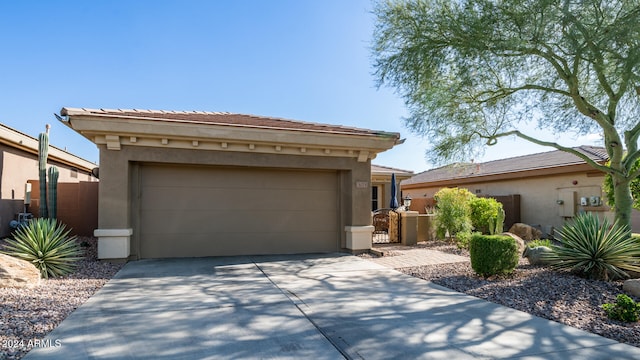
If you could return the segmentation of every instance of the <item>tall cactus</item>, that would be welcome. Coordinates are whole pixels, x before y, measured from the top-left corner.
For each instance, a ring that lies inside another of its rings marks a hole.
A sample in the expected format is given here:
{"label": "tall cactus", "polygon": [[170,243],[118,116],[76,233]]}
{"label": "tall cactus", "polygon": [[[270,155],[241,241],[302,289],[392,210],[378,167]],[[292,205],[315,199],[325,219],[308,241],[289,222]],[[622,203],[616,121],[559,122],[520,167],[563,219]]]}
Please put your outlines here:
{"label": "tall cactus", "polygon": [[497,216],[496,221],[496,225],[495,229],[497,235],[503,232],[504,221],[506,216],[505,213],[504,208],[500,207]]}
{"label": "tall cactus", "polygon": [[47,189],[46,182],[47,172],[46,167],[47,163],[49,140],[48,136],[49,130],[49,125],[47,124],[45,133],[39,133],[39,150],[38,154],[39,164],[39,181],[40,193],[39,216],[44,218],[48,217],[47,200]]}
{"label": "tall cactus", "polygon": [[504,221],[505,219],[505,215],[504,208],[500,207],[496,216],[489,219],[489,234],[493,235],[495,234],[499,234],[503,232]]}
{"label": "tall cactus", "polygon": [[48,170],[49,183],[48,184],[48,212],[49,218],[53,219],[57,219],[57,186],[58,182],[59,172],[56,166],[51,166]]}

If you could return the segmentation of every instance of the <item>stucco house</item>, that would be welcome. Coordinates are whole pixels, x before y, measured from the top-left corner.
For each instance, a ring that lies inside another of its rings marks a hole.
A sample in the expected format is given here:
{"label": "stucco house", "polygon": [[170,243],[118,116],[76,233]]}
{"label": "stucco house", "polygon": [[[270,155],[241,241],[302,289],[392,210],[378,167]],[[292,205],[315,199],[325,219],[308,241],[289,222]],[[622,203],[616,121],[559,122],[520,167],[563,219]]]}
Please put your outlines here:
{"label": "stucco house", "polygon": [[401,195],[399,190],[401,181],[408,179],[415,174],[411,171],[380,165],[372,164],[371,167],[371,187],[372,193],[371,210],[374,211],[378,209],[389,207],[391,199],[391,184],[392,174],[395,174],[396,180],[397,197],[400,204],[402,204]]}
{"label": "stucco house", "polygon": [[126,259],[257,254],[328,252],[355,249],[361,243],[371,244],[371,161],[377,154],[402,142],[398,133],[297,121],[269,117],[226,113],[62,108],[61,113],[64,123],[99,146],[100,154],[99,224],[95,232],[98,239],[98,256],[103,259]]}
{"label": "stucco house", "polygon": [[[38,167],[38,139],[1,124],[0,125],[0,236],[8,236],[11,230],[9,224],[18,214],[26,211],[31,212],[38,209],[39,201],[36,187],[31,186],[32,193],[26,196],[32,200],[25,208],[25,195],[27,188],[27,183],[38,179],[39,174]],[[59,184],[77,184],[83,182],[92,183],[98,180],[91,175],[91,170],[97,166],[90,162],[54,146],[49,146],[48,157],[48,164],[57,166],[59,170]],[[64,221],[76,215],[62,208],[62,213],[59,212],[59,217]]]}
{"label": "stucco house", "polygon": [[[431,199],[438,190],[445,187],[462,187],[480,196],[509,197],[519,199],[518,213],[521,222],[539,226],[544,233],[549,234],[580,212],[589,211],[611,218],[613,214],[608,206],[602,188],[604,174],[587,165],[585,161],[574,155],[560,151],[552,151],[515,157],[481,163],[454,164],[422,172],[401,183],[402,191],[414,198]],[[574,148],[599,163],[606,163],[608,156],[604,148],[591,146],[582,146]],[[415,210],[423,212],[425,210],[416,208]]]}

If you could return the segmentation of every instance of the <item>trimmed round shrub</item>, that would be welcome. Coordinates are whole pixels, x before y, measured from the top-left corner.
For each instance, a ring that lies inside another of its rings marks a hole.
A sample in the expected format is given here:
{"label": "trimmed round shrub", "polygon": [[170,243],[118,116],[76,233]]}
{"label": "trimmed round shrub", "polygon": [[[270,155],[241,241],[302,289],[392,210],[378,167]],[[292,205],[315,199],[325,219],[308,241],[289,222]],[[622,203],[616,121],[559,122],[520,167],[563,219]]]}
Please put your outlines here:
{"label": "trimmed round shrub", "polygon": [[519,258],[518,248],[516,242],[512,237],[505,235],[485,235],[475,234],[471,237],[469,246],[471,265],[474,271],[479,275],[485,277],[498,274],[507,274],[512,272],[518,264]]}

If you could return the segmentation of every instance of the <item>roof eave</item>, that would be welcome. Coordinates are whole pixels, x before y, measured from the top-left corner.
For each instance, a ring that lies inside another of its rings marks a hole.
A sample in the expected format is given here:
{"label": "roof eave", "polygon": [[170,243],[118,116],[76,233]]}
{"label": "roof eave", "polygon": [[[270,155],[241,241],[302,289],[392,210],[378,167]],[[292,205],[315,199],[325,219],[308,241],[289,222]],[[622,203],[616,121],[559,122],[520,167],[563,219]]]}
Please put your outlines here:
{"label": "roof eave", "polygon": [[[377,132],[363,133],[308,131],[304,130],[281,128],[253,127],[253,126],[185,121],[169,121],[127,116],[121,117],[90,114],[72,109],[63,108],[64,123],[91,141],[99,145],[107,145],[107,149],[116,149],[122,145],[193,148],[212,150],[252,151],[257,152],[282,152],[285,147],[288,153],[307,155],[323,155],[356,157],[360,161],[372,160],[379,153],[390,149],[398,143],[401,136],[397,133]],[[229,147],[230,143],[237,146]]]}

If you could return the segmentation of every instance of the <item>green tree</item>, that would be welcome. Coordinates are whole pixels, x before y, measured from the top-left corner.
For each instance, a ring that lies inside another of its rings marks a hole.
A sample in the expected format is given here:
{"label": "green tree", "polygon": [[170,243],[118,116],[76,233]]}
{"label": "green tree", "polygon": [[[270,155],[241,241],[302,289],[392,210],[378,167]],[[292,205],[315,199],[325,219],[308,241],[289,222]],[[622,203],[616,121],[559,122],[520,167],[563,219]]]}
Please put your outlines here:
{"label": "green tree", "polygon": [[436,231],[439,238],[444,238],[448,232],[449,239],[460,233],[471,233],[472,228],[471,215],[471,209],[470,202],[476,196],[466,189],[458,188],[443,188],[437,192],[434,196],[436,203],[436,214],[435,219]]}
{"label": "green tree", "polygon": [[[433,142],[432,159],[441,162],[469,158],[481,151],[483,144],[493,145],[504,136],[514,136],[576,155],[594,168],[611,175],[614,185],[615,216],[623,224],[629,227],[632,199],[628,184],[640,174],[631,167],[640,157],[638,142],[640,134],[640,25],[640,5],[637,0],[501,0],[399,0],[378,2],[373,10],[377,20],[373,40],[372,53],[378,86],[391,86],[404,98],[410,115],[404,120],[412,131],[426,136]],[[601,133],[611,165],[598,164],[579,151],[556,142],[543,140],[521,130],[529,121],[557,133]]]}
{"label": "green tree", "polygon": [[492,223],[494,224],[499,215],[499,212],[503,209],[503,205],[493,198],[478,197],[474,196],[470,201],[471,215],[471,220],[475,230],[485,234],[492,234]]}
{"label": "green tree", "polygon": [[[615,208],[614,184],[613,179],[610,174],[606,174],[603,183],[603,190],[607,197],[607,205]],[[631,194],[633,200],[632,207],[640,211],[640,178],[635,178],[629,183]],[[631,170],[636,172],[640,167],[640,159],[637,159]]]}

